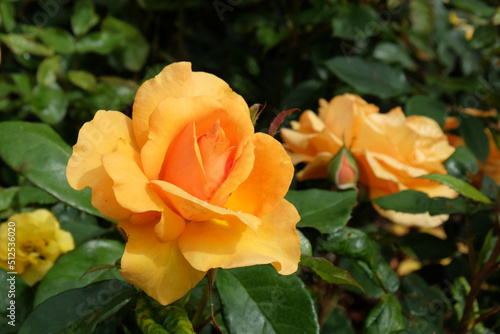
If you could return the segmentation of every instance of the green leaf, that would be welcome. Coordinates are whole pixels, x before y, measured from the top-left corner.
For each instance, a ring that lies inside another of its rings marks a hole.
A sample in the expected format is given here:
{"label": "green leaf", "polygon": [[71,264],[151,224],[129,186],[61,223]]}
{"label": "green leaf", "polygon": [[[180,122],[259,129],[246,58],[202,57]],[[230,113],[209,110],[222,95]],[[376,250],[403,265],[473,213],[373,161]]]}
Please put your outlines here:
{"label": "green leaf", "polygon": [[63,29],[54,27],[48,27],[39,30],[38,36],[44,43],[54,49],[57,53],[69,54],[73,53],[75,49],[75,39],[70,33]]}
{"label": "green leaf", "polygon": [[378,305],[372,309],[365,320],[362,332],[364,334],[375,334],[392,333],[399,330],[404,329],[403,317],[402,314],[402,308],[397,298],[391,294],[383,295]]}
{"label": "green leaf", "polygon": [[[347,257],[342,257],[338,266],[348,271],[352,276],[363,288],[366,295],[374,298],[378,298],[386,293],[377,279],[374,272],[366,262],[359,260],[352,259]],[[363,291],[358,288],[351,286],[344,286],[343,289],[359,294],[363,294]]]}
{"label": "green leaf", "polygon": [[469,173],[476,175],[479,171],[479,167],[477,159],[474,155],[468,148],[463,146],[458,146],[455,151],[445,162],[445,167],[449,175],[460,179],[464,181],[468,181],[469,177]]}
{"label": "green leaf", "polygon": [[373,28],[372,24],[378,23],[378,27],[382,25],[378,22],[378,16],[372,7],[362,5],[357,6],[347,7],[340,7],[344,10],[339,13],[338,17],[332,19],[333,36],[339,37],[343,39],[356,40],[364,39],[372,36],[379,31]]}
{"label": "green leaf", "polygon": [[175,302],[166,306],[163,306],[153,299],[143,293],[137,301],[135,312],[137,324],[141,330],[143,334],[166,334],[170,333],[181,334],[193,334],[195,333],[186,311],[180,302]]}
{"label": "green leaf", "polygon": [[139,71],[145,64],[149,50],[149,44],[137,28],[123,21],[117,19],[111,16],[107,16],[102,23],[102,29],[111,33],[118,34],[124,34],[125,36],[123,43],[121,46],[121,52],[125,68],[132,71]]}
{"label": "green leaf", "polygon": [[373,58],[389,63],[399,64],[403,67],[410,70],[415,70],[417,66],[416,64],[408,54],[408,50],[399,45],[394,43],[384,42],[379,42],[376,46],[373,52]]}
{"label": "green leaf", "polygon": [[451,4],[457,7],[471,12],[475,14],[483,17],[490,18],[495,14],[495,7],[490,7],[484,2],[480,0],[450,0]]}
{"label": "green leaf", "polygon": [[91,204],[91,189],[76,191],[69,186],[66,177],[66,165],[73,150],[47,125],[15,121],[17,122],[0,122],[0,155],[7,165],[25,177],[33,184],[46,191],[61,201],[91,214],[105,218]]}
{"label": "green leaf", "polygon": [[100,227],[95,216],[81,211],[62,203],[57,203],[52,210],[60,223],[62,229],[70,232],[73,236],[76,246],[90,239],[98,237],[105,233],[110,232],[109,228]]}
{"label": "green leaf", "polygon": [[32,105],[33,111],[43,122],[50,124],[57,124],[65,117],[68,105],[68,101],[64,92],[57,84],[55,84],[49,87],[43,86],[36,86],[33,91],[33,98]]}
{"label": "green leaf", "polygon": [[332,311],[328,316],[321,329],[321,334],[355,334],[351,321],[348,317],[342,310],[341,308],[337,307],[332,310]]}
{"label": "green leaf", "polygon": [[27,334],[38,333],[42,327],[44,334],[60,333],[64,331],[68,333],[92,333],[102,316],[107,312],[120,305],[124,305],[127,300],[137,295],[136,289],[130,284],[126,282],[118,280],[107,280],[94,283],[81,288],[70,290],[50,298],[36,307],[26,320],[20,330],[18,334]]}
{"label": "green leaf", "polygon": [[79,246],[69,253],[61,255],[58,260],[45,276],[39,286],[36,293],[34,304],[36,306],[51,297],[65,291],[85,286],[91,283],[108,279],[121,279],[119,272],[115,269],[92,272],[82,276],[87,270],[95,266],[105,264],[113,265],[123,255],[124,249],[124,245],[116,240],[91,240]]}
{"label": "green leaf", "polygon": [[29,38],[28,35],[12,34],[0,34],[0,40],[4,42],[12,51],[14,53],[18,55],[22,55],[25,53],[33,54],[34,55],[48,57],[46,56],[51,56],[54,54],[54,50],[42,44],[36,42]]}
{"label": "green leaf", "polygon": [[419,178],[422,178],[432,180],[448,186],[464,196],[483,203],[491,204],[490,199],[483,194],[478,190],[469,184],[461,180],[449,175],[437,174],[428,174]]}
{"label": "green leaf", "polygon": [[71,26],[73,31],[76,36],[80,36],[85,34],[93,27],[97,24],[99,20],[99,16],[95,13],[94,9],[94,5],[92,1],[82,0],[84,1],[78,1],[75,5],[71,19]]}
{"label": "green leaf", "polygon": [[86,71],[69,71],[68,74],[68,79],[75,85],[83,89],[91,92],[95,91],[97,87],[97,83],[96,79],[93,74],[90,73]]}
{"label": "green leaf", "polygon": [[87,53],[92,52],[103,55],[107,55],[123,42],[125,37],[124,34],[118,34],[112,33],[105,31],[100,31],[84,36],[76,42],[76,51],[79,53]]}
{"label": "green leaf", "polygon": [[[429,286],[420,276],[413,274],[403,277],[401,284],[401,289],[403,293],[402,305],[409,314],[416,318],[417,323],[422,322],[419,318],[428,322],[432,323],[436,328],[443,328],[443,314],[451,309],[451,305],[447,296],[438,286]],[[421,324],[427,327],[429,325]]]}
{"label": "green leaf", "polygon": [[458,198],[452,199],[440,197],[430,197],[424,193],[409,189],[393,194],[376,198],[372,201],[381,208],[385,210],[394,210],[399,212],[403,212],[415,214],[428,212],[431,215],[458,213],[468,213],[466,204],[463,198]]}
{"label": "green leaf", "polygon": [[16,25],[15,18],[16,11],[15,10],[13,3],[9,1],[0,1],[0,14],[1,18],[0,22],[2,23],[4,28],[6,32],[10,32],[13,31]]}
{"label": "green leaf", "polygon": [[407,103],[405,109],[407,116],[415,115],[419,115],[428,117],[435,120],[439,124],[440,128],[444,126],[447,115],[446,109],[446,105],[440,101],[434,99],[430,97],[423,95],[415,95],[410,98]]}
{"label": "green leaf", "polygon": [[339,228],[345,226],[349,219],[353,208],[356,204],[357,191],[353,190],[338,192],[333,192],[316,189],[307,189],[309,190],[297,191],[290,190],[285,197],[289,201],[296,207],[301,217],[298,227],[313,227],[323,233],[329,233],[333,232]]}
{"label": "green leaf", "polygon": [[299,229],[297,232],[300,238],[301,246],[301,254],[312,256],[312,246],[310,242]]}
{"label": "green leaf", "polygon": [[484,126],[482,121],[475,117],[471,117],[469,116],[462,119],[459,129],[459,134],[464,140],[467,146],[475,155],[479,160],[485,163],[488,157],[490,148],[489,147],[489,140],[484,130]]}
{"label": "green leaf", "polygon": [[434,25],[434,14],[432,5],[429,0],[410,0],[410,20],[412,23],[412,27],[417,33],[422,34],[429,34],[432,32]]}
{"label": "green leaf", "polygon": [[[11,333],[16,333],[32,309],[33,291],[18,275],[12,274],[8,274],[8,272],[0,268],[0,288],[2,292],[2,298],[0,298],[0,328],[2,328],[2,333],[8,334]],[[15,317],[14,319],[8,317],[11,311],[6,309],[10,306],[10,300],[15,300]],[[8,325],[8,322],[13,320],[15,319],[15,326]],[[15,282],[15,288],[11,290],[11,282]],[[8,331],[10,327],[13,331]],[[11,295],[14,292],[15,296]]]}
{"label": "green leaf", "polygon": [[31,97],[33,88],[33,84],[29,75],[25,73],[16,73],[11,75],[11,77],[17,89],[18,94],[24,99],[22,100],[29,100]]}
{"label": "green leaf", "polygon": [[19,198],[19,206],[23,207],[29,204],[51,204],[57,202],[57,199],[45,191],[37,187],[34,187],[30,185],[23,185],[20,189],[18,196]]}
{"label": "green leaf", "polygon": [[15,198],[16,196],[19,192],[20,188],[18,187],[11,187],[9,188],[5,188],[0,190],[0,211],[2,211],[12,207],[12,206],[15,202]]}
{"label": "green leaf", "polygon": [[229,331],[234,334],[243,333],[276,334],[280,333],[287,334],[298,334],[319,333],[319,327],[316,314],[312,300],[299,277],[295,275],[284,276],[278,274],[274,268],[269,265],[262,265],[249,267],[218,271],[216,282],[222,305],[222,311],[225,324]]}
{"label": "green leaf", "polygon": [[362,260],[368,263],[373,262],[373,256],[375,252],[375,248],[371,239],[367,234],[357,229],[346,227],[337,230],[330,234],[327,239],[320,244],[320,249],[328,251],[341,256],[345,256]]}
{"label": "green leaf", "polygon": [[331,284],[346,285],[352,285],[357,287],[363,290],[363,289],[356,280],[352,277],[350,273],[342,269],[336,267],[329,261],[325,259],[321,258],[306,256],[301,256],[300,264],[306,266],[310,268],[319,276],[324,280]]}
{"label": "green leaf", "polygon": [[374,95],[384,99],[403,95],[409,92],[411,87],[406,78],[405,74],[400,70],[394,68],[386,64],[378,62],[369,62],[359,57],[335,57],[325,62],[325,65],[338,77],[349,84],[358,91],[362,93]]}
{"label": "green leaf", "polygon": [[53,85],[56,81],[58,72],[60,71],[60,66],[61,56],[52,56],[54,57],[47,58],[41,62],[38,68],[36,76],[37,82],[38,85],[48,87]]}
{"label": "green leaf", "polygon": [[470,47],[473,49],[481,49],[489,47],[495,44],[495,42],[498,38],[497,27],[489,25],[485,26],[480,26],[475,29],[474,34],[470,42]]}

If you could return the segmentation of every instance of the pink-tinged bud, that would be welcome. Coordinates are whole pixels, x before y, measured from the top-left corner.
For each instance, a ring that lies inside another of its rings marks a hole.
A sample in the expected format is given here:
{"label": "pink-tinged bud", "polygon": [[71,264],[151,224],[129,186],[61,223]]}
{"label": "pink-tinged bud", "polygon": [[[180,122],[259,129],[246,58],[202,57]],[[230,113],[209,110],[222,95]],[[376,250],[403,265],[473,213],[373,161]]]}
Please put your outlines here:
{"label": "pink-tinged bud", "polygon": [[358,178],[358,168],[355,159],[347,148],[344,145],[339,152],[333,157],[329,164],[328,169],[328,173],[329,177],[339,189],[355,189]]}

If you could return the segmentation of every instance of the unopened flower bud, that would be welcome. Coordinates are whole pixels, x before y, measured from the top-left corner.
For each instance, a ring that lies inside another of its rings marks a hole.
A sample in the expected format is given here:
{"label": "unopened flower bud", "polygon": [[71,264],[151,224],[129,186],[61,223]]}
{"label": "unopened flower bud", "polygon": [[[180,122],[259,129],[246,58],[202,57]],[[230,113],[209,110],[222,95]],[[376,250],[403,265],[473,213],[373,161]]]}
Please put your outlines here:
{"label": "unopened flower bud", "polygon": [[333,157],[328,166],[328,173],[329,177],[339,189],[355,189],[358,178],[358,169],[357,164],[354,158],[349,150],[344,146],[343,146],[337,154]]}

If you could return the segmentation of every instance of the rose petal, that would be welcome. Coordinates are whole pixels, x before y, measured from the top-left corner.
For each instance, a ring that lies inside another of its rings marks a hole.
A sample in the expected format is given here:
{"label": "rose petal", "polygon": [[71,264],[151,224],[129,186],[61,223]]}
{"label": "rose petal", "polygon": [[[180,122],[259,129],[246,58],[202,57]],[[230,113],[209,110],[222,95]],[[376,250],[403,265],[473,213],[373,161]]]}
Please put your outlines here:
{"label": "rose petal", "polygon": [[196,135],[195,126],[195,122],[190,122],[173,142],[163,164],[162,171],[160,175],[160,179],[173,184],[179,187],[194,196],[203,200],[208,198],[210,194],[206,184],[207,183]]}
{"label": "rose petal", "polygon": [[249,176],[232,194],[226,203],[226,207],[235,211],[239,211],[251,214],[258,217],[262,217],[272,210],[285,195],[287,192],[293,177],[294,169],[290,158],[280,143],[270,136],[262,133],[256,133],[253,137],[255,160],[253,168]]}
{"label": "rose petal", "polygon": [[249,140],[245,145],[241,145],[236,153],[233,166],[229,174],[221,186],[217,190],[209,202],[214,205],[219,206],[224,206],[231,193],[235,191],[242,182],[247,179],[253,169],[255,158],[254,152],[255,146],[251,140]]}
{"label": "rose petal", "polygon": [[307,179],[328,178],[328,165],[332,158],[333,158],[333,154],[328,152],[323,152],[316,155],[313,160],[304,167],[301,171],[297,173],[297,179],[300,181],[309,180]]}
{"label": "rose petal", "polygon": [[202,270],[219,267],[224,268],[231,268],[270,263],[274,266],[279,273],[285,275],[294,273],[297,269],[297,265],[300,257],[300,239],[295,229],[296,224],[300,218],[294,206],[285,200],[281,200],[275,208],[262,218],[262,223],[256,235],[248,226],[237,222],[215,221],[214,220],[188,224],[185,231],[179,238],[179,247],[187,260],[193,267]]}
{"label": "rose petal", "polygon": [[140,155],[127,142],[120,141],[115,152],[103,155],[102,162],[105,170],[113,181],[113,188],[116,199],[121,206],[135,213],[140,213],[150,211],[162,211],[163,203],[151,187],[149,181],[143,173],[140,167]]}
{"label": "rose petal", "polygon": [[127,281],[135,285],[143,290],[149,295],[164,305],[170,304],[183,296],[192,288],[204,277],[205,273],[194,269],[186,260],[177,246],[177,242],[161,243],[157,240],[155,233],[153,231],[155,224],[141,225],[125,222],[120,222],[119,226],[124,229],[128,237],[124,254],[121,261],[121,274]]}
{"label": "rose petal", "polygon": [[193,196],[172,184],[162,181],[150,181],[156,191],[162,199],[172,207],[180,216],[189,221],[196,221],[194,222],[216,219],[231,221],[239,221],[246,225],[252,230],[257,231],[257,229],[260,224],[260,219],[248,213],[237,212],[224,208],[212,205]]}
{"label": "rose petal", "polygon": [[133,110],[133,116],[134,132],[140,147],[141,147],[147,142],[150,129],[150,116],[160,103],[165,99],[171,97],[175,98],[184,97],[209,96],[216,99],[223,98],[231,99],[240,104],[246,104],[241,96],[232,91],[228,84],[219,78],[211,74],[202,72],[192,72],[190,62],[178,62],[165,67],[156,77],[145,82],[138,90],[134,101]]}
{"label": "rose petal", "polygon": [[161,102],[151,115],[150,120],[149,139],[142,149],[141,156],[144,173],[151,180],[159,179],[160,172],[164,161],[173,140],[178,137],[188,124],[195,122],[196,137],[209,131],[214,122],[219,121],[231,146],[239,146],[247,141],[254,131],[252,124],[249,120],[249,111],[246,104],[227,99],[218,100],[205,96],[191,98],[167,98]]}
{"label": "rose petal", "polygon": [[437,227],[449,219],[449,215],[445,214],[432,216],[428,213],[416,214],[405,213],[401,212],[397,212],[393,210],[384,210],[374,204],[374,207],[379,214],[395,223],[396,223],[412,227],[423,227],[430,228]]}
{"label": "rose petal", "polygon": [[104,215],[116,219],[123,219],[130,216],[131,212],[120,206],[116,200],[112,188],[112,181],[106,173],[102,165],[101,159],[102,155],[113,152],[116,148],[118,140],[121,139],[136,147],[135,140],[133,136],[131,119],[119,112],[115,111],[107,111],[101,110],[96,113],[93,120],[84,124],[80,131],[77,143],[73,146],[73,153],[69,160],[66,172],[67,178],[71,187],[78,190],[88,187],[93,188],[92,197],[92,204]]}

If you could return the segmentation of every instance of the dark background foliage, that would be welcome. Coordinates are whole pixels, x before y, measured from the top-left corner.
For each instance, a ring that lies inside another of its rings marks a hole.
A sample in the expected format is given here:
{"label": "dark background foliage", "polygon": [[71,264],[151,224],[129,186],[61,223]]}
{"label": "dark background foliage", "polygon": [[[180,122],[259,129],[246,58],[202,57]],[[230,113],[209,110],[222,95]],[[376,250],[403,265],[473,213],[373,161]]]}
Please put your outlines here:
{"label": "dark background foliage", "polygon": [[[478,186],[478,159],[484,162],[489,152],[488,138],[483,133],[487,126],[497,138],[497,118],[477,118],[460,112],[460,108],[491,109],[500,107],[500,13],[495,0],[292,0],[288,1],[240,0],[186,0],[172,1],[150,0],[56,0],[22,1],[0,0],[0,121],[24,121],[48,124],[70,145],[75,144],[79,128],[99,109],[120,110],[130,116],[135,92],[141,83],[159,73],[164,66],[177,61],[191,61],[194,70],[212,73],[223,79],[250,104],[267,104],[256,126],[257,131],[267,132],[271,122],[280,111],[295,108],[317,110],[319,98],[329,99],[345,92],[356,93],[386,111],[400,105],[408,115],[417,114],[434,118],[442,127],[447,116],[458,116],[462,123],[453,133],[462,135],[467,145],[446,165],[450,174]],[[314,302],[323,333],[451,333],[459,326],[468,290],[478,284],[474,272],[484,266],[499,240],[494,232],[496,212],[492,206],[478,206],[466,211],[463,203],[444,226],[445,240],[415,229],[401,238],[387,231],[388,222],[377,216],[370,203],[363,201],[363,189],[357,205],[354,194],[302,193],[309,188],[329,189],[331,185],[323,181],[294,183],[288,200],[304,207],[300,215],[310,217],[299,225],[312,244],[312,255],[324,257],[352,274],[366,292],[350,286],[344,289],[321,280],[311,270],[303,268],[300,274]],[[42,206],[51,207],[65,228],[72,232],[78,244],[98,252],[105,245],[117,255],[104,259],[98,257],[89,264],[113,264],[121,252],[120,235],[105,221],[61,203],[57,193],[38,178],[11,168],[7,154],[2,150],[3,162],[0,166],[0,218],[4,220],[15,212]],[[476,318],[489,312],[491,316],[475,325],[474,333],[498,332],[500,323],[499,313],[498,276],[497,272],[489,275],[478,295]],[[97,326],[100,332],[136,333],[140,331],[130,319],[132,307],[130,303]],[[58,281],[53,275],[35,292],[19,283],[26,310],[55,293]],[[218,323],[226,323],[231,332],[238,333],[234,316],[217,295]],[[409,276],[397,276],[399,265],[409,257],[421,263],[421,268]],[[482,191],[496,202],[494,181],[484,178]],[[310,198],[323,198],[334,204],[321,215],[314,213],[315,204],[323,210],[321,202]],[[202,288],[196,288],[186,308],[192,316]],[[477,265],[471,269],[471,257],[463,251],[464,245],[475,250]],[[236,271],[220,275],[229,283],[245,273]],[[116,277],[116,272],[92,279],[85,283]],[[13,140],[15,132],[3,132],[2,141]],[[20,136],[19,145],[37,139]],[[299,117],[300,112],[296,111],[283,124]],[[105,244],[88,244],[105,236]],[[71,270],[61,265],[58,270],[63,272]],[[205,332],[216,331],[207,325]],[[19,313],[20,321],[28,314]]]}

